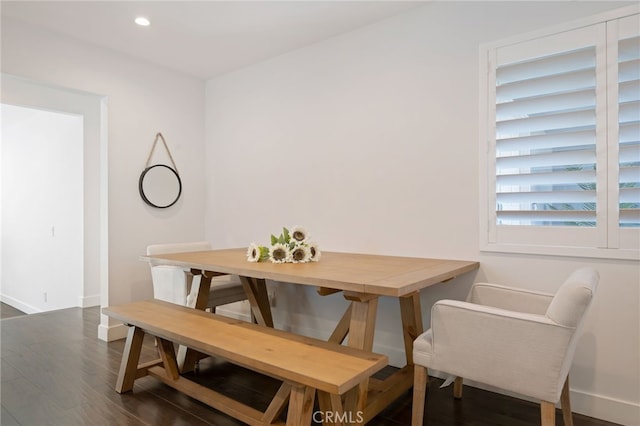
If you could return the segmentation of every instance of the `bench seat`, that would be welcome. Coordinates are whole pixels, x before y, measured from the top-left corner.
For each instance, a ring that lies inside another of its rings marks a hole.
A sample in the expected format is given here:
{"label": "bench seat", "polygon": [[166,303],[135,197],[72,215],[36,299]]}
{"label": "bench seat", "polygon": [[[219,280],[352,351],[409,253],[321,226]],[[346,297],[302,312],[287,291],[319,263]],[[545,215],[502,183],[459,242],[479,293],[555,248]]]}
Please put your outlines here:
{"label": "bench seat", "polygon": [[[131,391],[135,380],[146,375],[151,375],[189,395],[246,423],[258,425],[277,424],[277,417],[288,402],[287,425],[310,424],[316,389],[320,392],[323,409],[331,409],[340,419],[353,418],[353,413],[347,413],[359,406],[357,399],[359,385],[366,383],[369,377],[388,364],[386,356],[290,333],[157,300],[148,300],[103,309],[103,313],[130,326],[116,386],[118,393]],[[233,363],[283,381],[282,386],[265,412],[261,412],[195,383],[179,374],[173,343],[185,346],[207,355],[219,357]],[[161,358],[155,362],[138,365],[142,342],[145,332],[156,337]],[[341,396],[347,395],[343,405]]]}

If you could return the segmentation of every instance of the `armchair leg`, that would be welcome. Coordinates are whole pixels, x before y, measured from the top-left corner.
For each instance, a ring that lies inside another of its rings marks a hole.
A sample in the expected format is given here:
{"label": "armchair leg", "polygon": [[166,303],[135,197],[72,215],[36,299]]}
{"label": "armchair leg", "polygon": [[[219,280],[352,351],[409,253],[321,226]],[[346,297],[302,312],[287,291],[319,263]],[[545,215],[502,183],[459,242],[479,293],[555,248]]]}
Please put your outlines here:
{"label": "armchair leg", "polygon": [[541,401],[541,426],[555,426],[555,404],[545,401]]}
{"label": "armchair leg", "polygon": [[572,415],[570,400],[569,377],[568,375],[563,387],[561,395],[561,404],[562,412],[563,416],[564,426],[573,426]]}
{"label": "armchair leg", "polygon": [[412,417],[411,426],[422,426],[424,413],[426,394],[426,388],[428,381],[428,372],[425,367],[415,364],[414,367],[414,379],[413,394]]}
{"label": "armchair leg", "polygon": [[454,382],[453,393],[455,399],[461,399],[462,397],[463,383],[463,378],[461,377],[456,377]]}

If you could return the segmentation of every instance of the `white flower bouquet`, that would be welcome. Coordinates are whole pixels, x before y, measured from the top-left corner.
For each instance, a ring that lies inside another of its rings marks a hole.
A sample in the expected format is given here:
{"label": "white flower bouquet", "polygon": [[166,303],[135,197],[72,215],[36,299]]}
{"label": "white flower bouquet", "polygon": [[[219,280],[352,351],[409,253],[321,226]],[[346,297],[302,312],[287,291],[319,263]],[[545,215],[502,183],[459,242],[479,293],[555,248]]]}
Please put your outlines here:
{"label": "white flower bouquet", "polygon": [[283,232],[277,237],[271,234],[271,247],[261,246],[251,242],[247,251],[247,258],[249,262],[257,262],[269,260],[273,263],[299,263],[314,262],[319,260],[321,255],[318,245],[314,242],[310,242],[306,229],[300,226],[293,226],[290,232],[287,228],[283,228]]}

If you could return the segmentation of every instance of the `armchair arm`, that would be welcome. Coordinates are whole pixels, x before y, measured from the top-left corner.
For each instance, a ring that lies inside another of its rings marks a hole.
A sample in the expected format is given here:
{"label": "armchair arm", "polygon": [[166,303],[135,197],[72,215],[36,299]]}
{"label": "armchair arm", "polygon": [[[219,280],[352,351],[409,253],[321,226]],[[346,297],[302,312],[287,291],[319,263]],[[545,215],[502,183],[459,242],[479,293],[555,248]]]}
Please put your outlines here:
{"label": "armchair arm", "polygon": [[553,298],[552,294],[545,293],[494,284],[484,283],[475,283],[471,289],[467,301],[475,304],[489,306],[525,313],[544,315]]}
{"label": "armchair arm", "polygon": [[432,358],[428,367],[550,402],[558,402],[564,379],[561,375],[567,352],[574,329],[557,324],[543,315],[515,312],[503,309],[478,305],[460,301],[442,300],[433,305],[431,322],[432,340]]}

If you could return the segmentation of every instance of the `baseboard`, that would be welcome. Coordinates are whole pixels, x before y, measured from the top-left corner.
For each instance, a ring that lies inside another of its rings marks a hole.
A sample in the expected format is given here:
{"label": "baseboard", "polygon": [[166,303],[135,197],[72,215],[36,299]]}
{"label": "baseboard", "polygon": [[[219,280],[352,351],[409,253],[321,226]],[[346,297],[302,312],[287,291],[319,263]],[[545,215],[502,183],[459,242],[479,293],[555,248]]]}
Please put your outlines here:
{"label": "baseboard", "polygon": [[574,412],[615,423],[631,426],[636,425],[640,425],[640,403],[631,402],[577,390],[571,390],[571,405]]}
{"label": "baseboard", "polygon": [[128,333],[128,327],[123,324],[119,324],[111,326],[107,326],[100,324],[98,328],[98,339],[108,342],[126,338]]}
{"label": "baseboard", "polygon": [[0,295],[0,301],[17,309],[25,313],[30,314],[39,313],[43,312],[42,310],[30,305],[24,303],[16,299],[9,296],[4,295]]}
{"label": "baseboard", "polygon": [[100,296],[98,293],[97,295],[87,296],[83,296],[79,297],[79,306],[82,308],[86,308],[100,305]]}
{"label": "baseboard", "polygon": [[[19,310],[28,314],[40,313],[45,311],[24,303],[16,299],[9,296],[4,295],[0,295],[0,301],[9,305]],[[95,295],[91,296],[82,296],[78,298],[78,307],[85,308],[96,306],[100,306],[100,295]]]}

